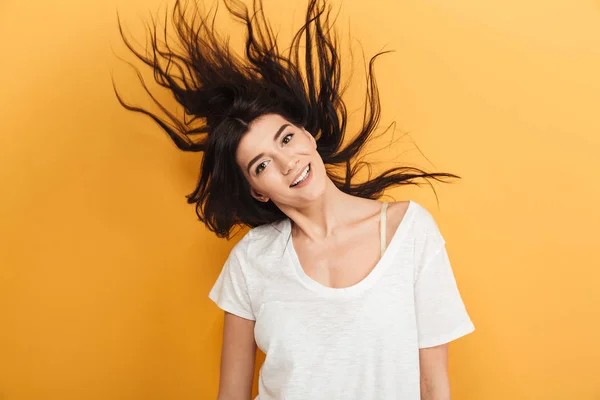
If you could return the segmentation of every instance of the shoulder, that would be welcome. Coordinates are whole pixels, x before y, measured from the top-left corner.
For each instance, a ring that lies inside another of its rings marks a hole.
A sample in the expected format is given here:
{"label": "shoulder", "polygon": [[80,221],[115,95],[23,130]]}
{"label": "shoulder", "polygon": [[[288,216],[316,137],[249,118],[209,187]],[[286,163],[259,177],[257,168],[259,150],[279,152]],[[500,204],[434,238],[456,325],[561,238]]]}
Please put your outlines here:
{"label": "shoulder", "polygon": [[409,208],[413,207],[414,203],[410,200],[406,200],[402,201],[396,201],[388,203],[387,215],[387,219],[395,225],[399,224],[401,220],[403,220],[407,213]]}
{"label": "shoulder", "polygon": [[388,208],[390,212],[391,223],[394,223],[393,219],[399,217],[396,215],[403,215],[398,229],[405,241],[410,245],[411,251],[409,252],[414,261],[414,265],[423,265],[440,251],[445,245],[445,240],[433,215],[426,207],[414,201],[410,200],[406,202],[400,202],[390,203]]}
{"label": "shoulder", "polygon": [[419,203],[413,200],[405,200],[403,201],[397,201],[389,203],[387,215],[389,220],[398,224],[405,219],[413,221],[420,228],[426,230],[437,229],[437,224],[433,215],[428,209]]}
{"label": "shoulder", "polygon": [[389,202],[388,213],[389,219],[392,225],[397,226],[401,224],[406,224],[412,230],[414,235],[431,238],[436,237],[443,242],[443,239],[438,224],[433,214],[423,205],[413,200]]}
{"label": "shoulder", "polygon": [[280,221],[266,224],[250,229],[234,246],[231,251],[231,254],[244,261],[258,260],[271,252],[281,249],[287,226],[287,220]]}

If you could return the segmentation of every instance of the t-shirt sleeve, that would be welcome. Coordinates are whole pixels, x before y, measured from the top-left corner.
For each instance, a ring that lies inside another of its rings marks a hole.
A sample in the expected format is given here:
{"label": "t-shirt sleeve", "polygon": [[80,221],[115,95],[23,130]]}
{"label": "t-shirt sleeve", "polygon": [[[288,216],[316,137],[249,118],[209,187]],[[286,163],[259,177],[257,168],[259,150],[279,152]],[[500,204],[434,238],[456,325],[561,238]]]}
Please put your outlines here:
{"label": "t-shirt sleeve", "polygon": [[241,243],[238,243],[232,250],[227,259],[214,285],[209,294],[209,298],[216,303],[219,308],[230,313],[249,320],[256,320],[252,310],[246,277],[244,270],[245,268],[243,254],[241,254]]}
{"label": "t-shirt sleeve", "polygon": [[458,289],[449,259],[445,242],[439,233],[434,241],[436,243],[423,258],[423,262],[418,271],[415,284],[415,302],[418,332],[419,348],[432,347],[450,342],[474,331],[474,326],[467,312]]}

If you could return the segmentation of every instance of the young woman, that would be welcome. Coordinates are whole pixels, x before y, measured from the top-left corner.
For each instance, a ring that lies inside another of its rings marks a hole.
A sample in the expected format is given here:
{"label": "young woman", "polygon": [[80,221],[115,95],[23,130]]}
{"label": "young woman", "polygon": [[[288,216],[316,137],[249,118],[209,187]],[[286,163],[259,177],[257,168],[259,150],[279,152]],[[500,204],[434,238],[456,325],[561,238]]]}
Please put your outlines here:
{"label": "young woman", "polygon": [[459,294],[441,233],[430,213],[415,201],[383,202],[378,200],[386,188],[423,179],[456,178],[454,174],[425,172],[415,168],[395,167],[365,182],[352,181],[362,165],[359,156],[379,121],[379,98],[373,74],[374,56],[369,64],[364,122],[359,132],[346,141],[346,113],[342,97],[339,51],[329,20],[330,8],[320,0],[310,0],[305,21],[285,54],[280,51],[258,3],[252,16],[244,5],[232,0],[225,1],[228,11],[248,28],[244,59],[234,55],[215,32],[214,19],[195,10],[191,17],[177,0],[172,17],[180,45],[175,49],[167,43],[166,29],[161,43],[153,26],[150,53],[138,52],[124,36],[127,46],[152,69],[157,82],[170,90],[186,114],[180,119],[161,106],[166,119],[118,99],[125,108],[151,116],[182,150],[204,152],[198,185],[187,201],[196,204],[198,218],[220,237],[230,238],[234,226],[251,228],[232,250],[209,296],[225,312],[219,399],[250,399],[257,345],[267,356],[260,370],[258,399],[314,400],[351,399],[361,400],[388,399],[450,399],[447,369],[447,343],[474,330]]}

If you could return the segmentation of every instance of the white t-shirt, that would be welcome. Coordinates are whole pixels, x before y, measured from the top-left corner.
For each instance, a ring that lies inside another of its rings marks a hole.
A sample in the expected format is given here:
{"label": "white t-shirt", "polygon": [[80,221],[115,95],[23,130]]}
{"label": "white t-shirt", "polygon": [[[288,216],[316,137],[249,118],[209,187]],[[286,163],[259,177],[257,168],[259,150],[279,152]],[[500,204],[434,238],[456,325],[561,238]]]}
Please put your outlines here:
{"label": "white t-shirt", "polygon": [[446,251],[445,242],[431,214],[418,203],[411,201],[406,213],[379,262],[365,279],[348,288],[332,288],[322,285],[306,275],[300,264],[291,239],[291,223],[289,219],[252,229],[234,246],[209,296],[221,309],[249,320],[255,320],[255,337],[258,347],[267,355],[259,375],[259,393],[255,400],[389,400],[393,399],[420,400],[419,349],[444,344],[472,332],[474,328],[460,296]]}

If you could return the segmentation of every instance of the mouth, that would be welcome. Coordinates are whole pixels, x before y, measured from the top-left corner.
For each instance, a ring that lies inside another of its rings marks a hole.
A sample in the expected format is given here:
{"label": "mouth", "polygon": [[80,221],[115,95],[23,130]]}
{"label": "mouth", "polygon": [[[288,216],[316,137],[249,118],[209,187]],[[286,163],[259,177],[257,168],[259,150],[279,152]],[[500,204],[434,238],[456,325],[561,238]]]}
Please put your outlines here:
{"label": "mouth", "polygon": [[309,176],[311,169],[311,167],[310,162],[305,169],[298,175],[290,186],[290,188],[294,187],[300,184],[306,180]]}

